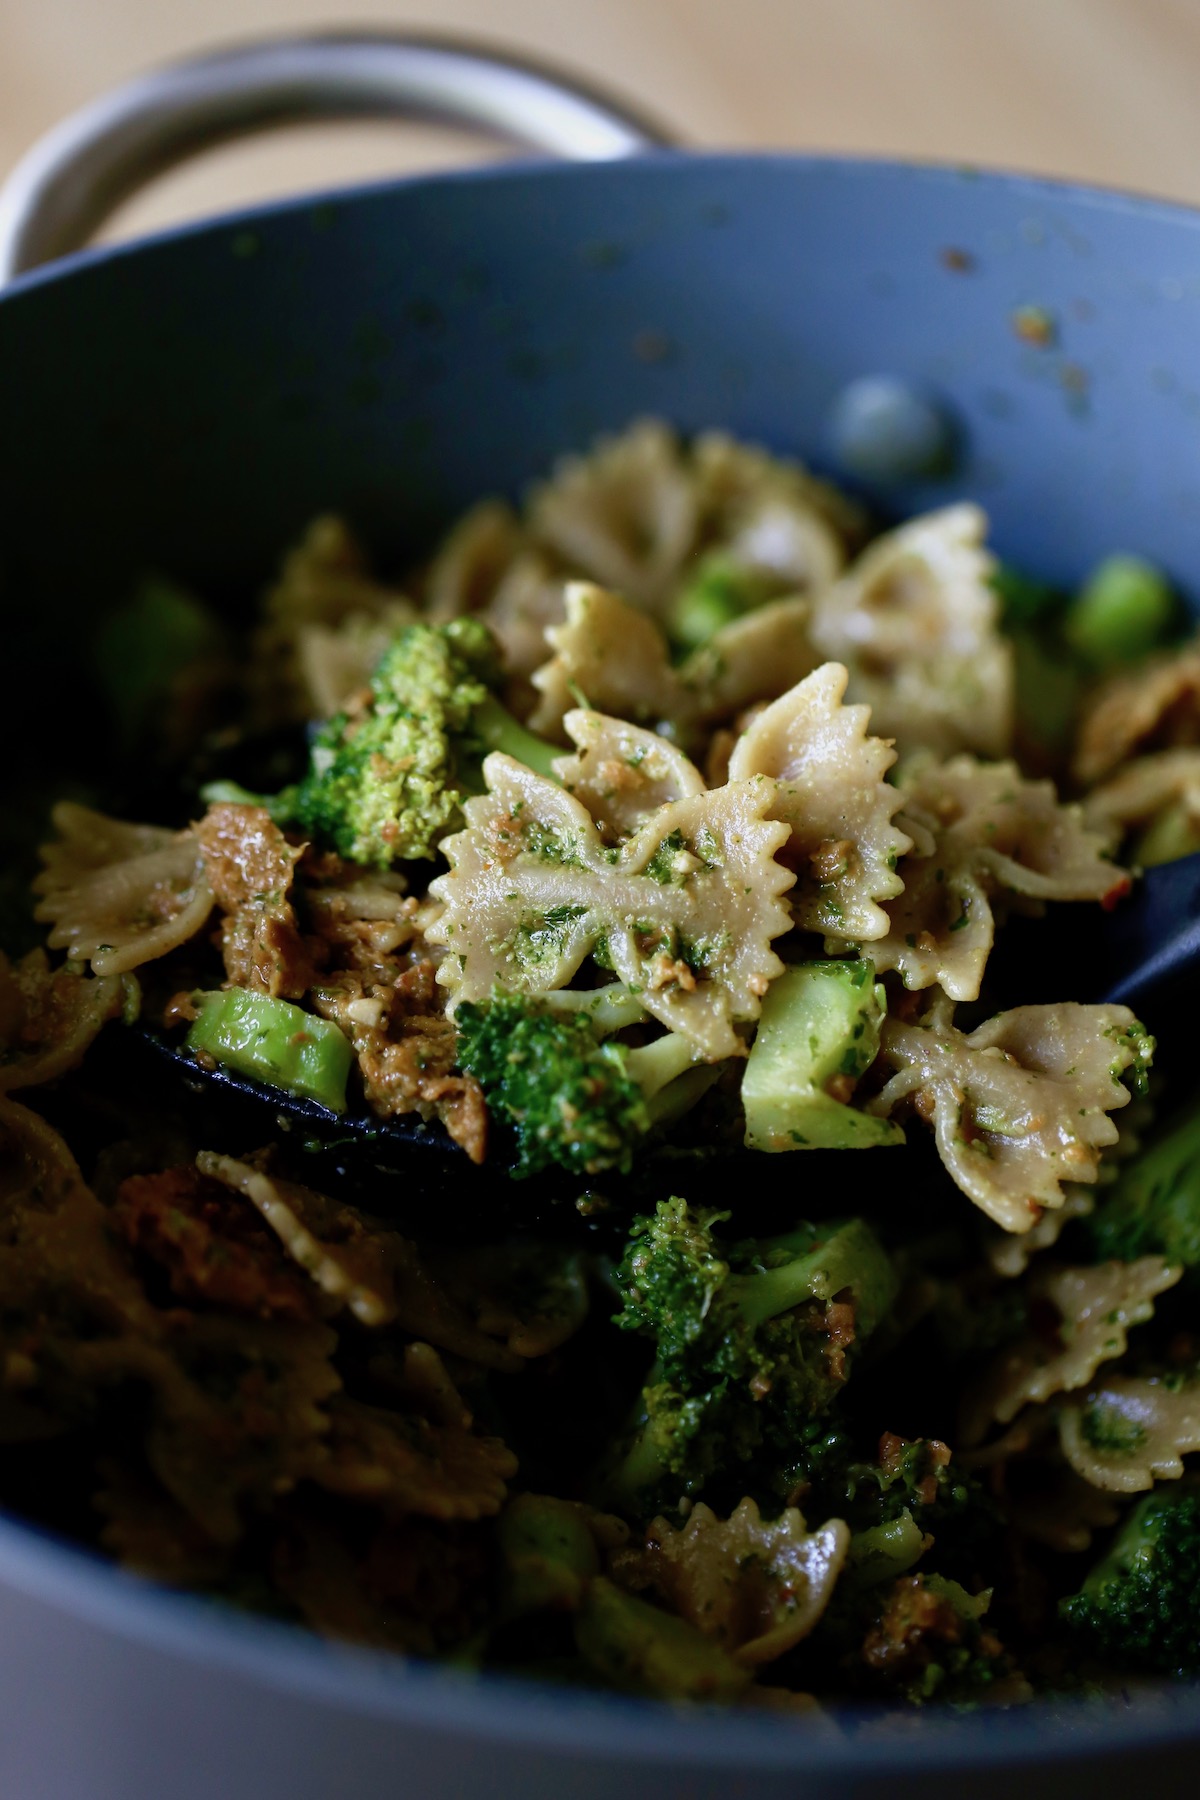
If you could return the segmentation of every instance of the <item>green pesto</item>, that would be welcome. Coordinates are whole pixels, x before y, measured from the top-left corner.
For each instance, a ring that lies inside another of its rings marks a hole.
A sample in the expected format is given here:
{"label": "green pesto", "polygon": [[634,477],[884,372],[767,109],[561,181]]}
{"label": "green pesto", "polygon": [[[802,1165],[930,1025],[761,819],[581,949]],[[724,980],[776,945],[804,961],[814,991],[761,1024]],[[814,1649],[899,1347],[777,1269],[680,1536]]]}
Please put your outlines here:
{"label": "green pesto", "polygon": [[664,839],[646,865],[645,875],[661,885],[682,885],[686,877],[681,877],[675,866],[679,854],[684,848],[684,837],[681,830],[675,829]]}
{"label": "green pesto", "polygon": [[564,903],[538,914],[526,915],[512,934],[511,953],[519,968],[526,972],[533,971],[557,960],[568,942],[574,922],[588,911],[587,907]]}
{"label": "green pesto", "polygon": [[1149,1076],[1157,1046],[1155,1039],[1139,1021],[1135,1020],[1128,1026],[1110,1026],[1106,1033],[1107,1037],[1131,1053],[1132,1059],[1127,1065],[1123,1062],[1113,1064],[1112,1075],[1114,1082],[1125,1085],[1134,1095],[1141,1097],[1147,1093]]}
{"label": "green pesto", "polygon": [[1101,1402],[1094,1402],[1083,1409],[1080,1420],[1082,1436],[1092,1448],[1115,1455],[1131,1455],[1144,1443],[1147,1434],[1144,1426],[1124,1415],[1117,1407]]}

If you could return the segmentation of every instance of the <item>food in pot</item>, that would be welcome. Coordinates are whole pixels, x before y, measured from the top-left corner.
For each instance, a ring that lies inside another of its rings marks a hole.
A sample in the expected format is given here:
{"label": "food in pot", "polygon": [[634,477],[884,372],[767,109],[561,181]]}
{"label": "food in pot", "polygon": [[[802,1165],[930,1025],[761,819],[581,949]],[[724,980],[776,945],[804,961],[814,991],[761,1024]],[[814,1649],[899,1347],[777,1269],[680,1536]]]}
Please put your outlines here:
{"label": "food in pot", "polygon": [[[1050,910],[1118,907],[1141,867],[1200,848],[1200,661],[1159,571],[1115,556],[1069,597],[995,563],[980,508],[963,502],[885,530],[805,469],[713,432],[688,443],[648,421],[555,468],[518,509],[484,501],[399,588],[380,581],[342,521],[313,524],[243,642],[170,585],[150,583],[108,627],[100,656],[133,768],[170,765],[170,788],[130,817],[79,784],[53,810],[28,918],[0,961],[0,1407],[6,1504],[97,1544],[130,1568],[362,1642],[665,1697],[810,1708],[839,1701],[994,1703],[1200,1668],[1192,1597],[1200,1583],[1199,1136],[1192,1109],[1157,1120],[1153,1037],[1126,1006],[1079,1001],[1069,965],[1048,993],[992,953]],[[300,1095],[328,1117],[418,1118],[459,1146],[461,1199],[424,1203],[420,1171],[340,1183],[272,1096]],[[177,1044],[178,1108],[114,1073],[135,1018]],[[205,1125],[185,1090],[216,1070],[258,1084],[253,1141]]]}

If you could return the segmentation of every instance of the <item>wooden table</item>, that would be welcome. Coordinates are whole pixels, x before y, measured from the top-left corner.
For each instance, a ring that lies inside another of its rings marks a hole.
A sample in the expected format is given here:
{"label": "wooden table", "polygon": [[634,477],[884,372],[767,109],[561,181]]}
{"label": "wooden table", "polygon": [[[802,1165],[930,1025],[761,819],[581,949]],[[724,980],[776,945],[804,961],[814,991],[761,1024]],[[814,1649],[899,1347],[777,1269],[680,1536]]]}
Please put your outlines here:
{"label": "wooden table", "polygon": [[[32,139],[68,110],[138,69],[200,46],[270,31],[364,22],[476,34],[522,47],[575,67],[644,103],[697,145],[833,148],[1016,166],[1200,201],[1200,3],[1196,0],[566,0],[509,0],[503,10],[485,0],[421,0],[411,8],[352,0],[204,0],[0,0],[0,166],[7,168]],[[221,152],[170,178],[129,210],[120,227],[127,231],[275,194],[478,156],[478,148],[430,130],[359,127],[297,133]]]}

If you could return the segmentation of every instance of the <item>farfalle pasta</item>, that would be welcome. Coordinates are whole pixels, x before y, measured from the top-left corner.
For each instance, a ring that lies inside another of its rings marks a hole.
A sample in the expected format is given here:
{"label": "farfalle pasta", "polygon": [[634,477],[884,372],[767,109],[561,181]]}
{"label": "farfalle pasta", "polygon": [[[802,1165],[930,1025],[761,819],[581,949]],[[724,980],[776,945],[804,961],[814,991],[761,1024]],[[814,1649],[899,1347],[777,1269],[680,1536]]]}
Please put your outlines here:
{"label": "farfalle pasta", "polygon": [[754,719],[736,743],[729,765],[731,780],[769,776],[775,783],[774,814],[791,828],[785,857],[799,869],[791,904],[797,926],[824,936],[827,949],[874,940],[886,932],[889,920],[879,904],[904,891],[896,864],[912,842],[894,822],[902,797],[885,779],[895,757],[890,745],[868,733],[869,709],[842,704],[847,682],[846,669],[832,662],[813,672]]}
{"label": "farfalle pasta", "polygon": [[498,753],[483,765],[489,795],[466,803],[467,829],[443,843],[451,871],[430,885],[445,910],[428,937],[445,951],[438,975],[456,1002],[486,999],[496,987],[539,994],[566,986],[599,946],[618,979],[638,989],[647,1012],[694,1042],[698,1054],[711,1061],[744,1052],[735,1025],[756,1018],[764,993],[781,966],[770,945],[789,925],[780,897],[793,879],[773,858],[788,834],[767,816],[775,796],[764,777],[670,801],[618,846],[606,845],[585,805],[559,787]]}
{"label": "farfalle pasta", "polygon": [[1115,1493],[1141,1492],[1152,1488],[1157,1480],[1178,1480],[1184,1473],[1185,1457],[1200,1450],[1200,1380],[1188,1372],[1143,1375],[1113,1374],[1097,1382],[1061,1410],[1059,1422],[1061,1449],[1074,1471],[1092,1487]]}
{"label": "farfalle pasta", "polygon": [[999,601],[989,579],[995,564],[983,545],[987,522],[981,508],[965,503],[914,520],[872,543],[838,582],[814,603],[813,641],[824,656],[844,661],[851,670],[850,698],[870,704],[876,730],[896,738],[903,752],[921,748],[943,755],[964,749],[992,757],[1006,754],[1012,734],[1012,651],[999,630]]}
{"label": "farfalle pasta", "polygon": [[[1152,1017],[1108,1001],[1094,948],[1148,867],[1200,849],[1200,651],[1173,631],[1165,578],[1125,556],[1063,598],[996,561],[982,508],[962,499],[882,531],[858,502],[770,449],[645,418],[561,459],[522,495],[483,496],[406,572],[376,571],[350,520],[318,517],[284,559],[257,618],[222,627],[186,598],[203,665],[171,678],[114,737],[135,746],[125,766],[75,771],[45,826],[22,936],[0,942],[0,1501],[76,1531],[124,1567],[381,1650],[585,1681],[669,1702],[757,1704],[814,1731],[825,1706],[1015,1705],[1071,1683],[1200,1670],[1200,1273],[1200,1125],[1179,1098],[1178,1030],[1156,1069]],[[1155,603],[1132,635],[1126,580]],[[1118,1581],[1123,1637],[1100,1615]]]}
{"label": "farfalle pasta", "polygon": [[120,975],[159,958],[186,943],[205,925],[216,901],[207,880],[199,842],[192,831],[176,832],[114,820],[67,801],[55,806],[51,821],[58,835],[42,849],[43,871],[33,885],[39,897],[35,917],[51,926],[47,941],[51,948],[67,950],[71,958],[88,959],[96,976]]}
{"label": "farfalle pasta", "polygon": [[911,831],[911,846],[897,870],[901,892],[887,907],[888,929],[868,940],[870,958],[880,970],[896,970],[909,989],[939,986],[957,1002],[977,999],[994,940],[996,903],[1009,895],[1028,901],[1090,901],[1110,906],[1129,890],[1129,875],[1107,858],[1113,835],[1107,827],[1087,824],[1079,806],[1060,803],[1052,781],[1026,781],[1012,762],[986,764],[964,756],[947,762],[922,765],[902,785],[904,799],[897,823]]}
{"label": "farfalle pasta", "polygon": [[1044,1211],[1064,1205],[1065,1185],[1096,1182],[1102,1149],[1117,1142],[1117,1127],[1108,1114],[1129,1104],[1131,1094],[1120,1078],[1143,1058],[1145,1044],[1133,1014],[1126,1007],[1066,1004],[1030,1006],[999,1014],[967,1035],[955,1028],[946,1005],[939,1006],[920,1024],[888,1018],[881,1032],[882,1059],[896,1071],[869,1109],[885,1117],[904,1102],[933,1125],[940,1159],[961,1190],[1006,1231],[1023,1233],[1038,1223]]}

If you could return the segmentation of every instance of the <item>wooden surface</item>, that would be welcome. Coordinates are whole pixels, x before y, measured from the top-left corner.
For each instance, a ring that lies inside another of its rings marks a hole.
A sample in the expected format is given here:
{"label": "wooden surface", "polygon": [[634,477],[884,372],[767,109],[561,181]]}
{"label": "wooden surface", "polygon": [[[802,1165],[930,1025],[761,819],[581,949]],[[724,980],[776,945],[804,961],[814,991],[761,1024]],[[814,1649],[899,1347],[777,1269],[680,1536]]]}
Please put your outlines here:
{"label": "wooden surface", "polygon": [[[578,69],[649,106],[697,145],[836,148],[1020,167],[1200,201],[1200,0],[565,0],[427,0],[415,11],[356,0],[94,0],[0,0],[0,167],[6,169],[39,133],[103,88],[153,63],[202,46],[271,31],[363,23],[469,33],[521,46]],[[134,204],[120,224],[125,232],[270,195],[477,157],[478,148],[423,128],[355,127],[296,133],[214,154]]]}

